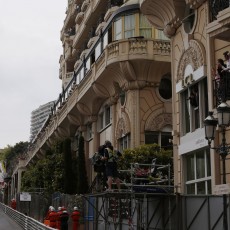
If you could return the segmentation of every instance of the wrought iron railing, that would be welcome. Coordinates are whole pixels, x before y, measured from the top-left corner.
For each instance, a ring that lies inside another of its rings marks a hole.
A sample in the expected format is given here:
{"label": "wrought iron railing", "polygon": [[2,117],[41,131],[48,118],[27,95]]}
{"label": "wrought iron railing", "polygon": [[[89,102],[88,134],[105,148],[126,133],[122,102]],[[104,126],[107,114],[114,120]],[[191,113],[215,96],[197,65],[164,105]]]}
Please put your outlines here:
{"label": "wrought iron railing", "polygon": [[124,0],[108,0],[108,8],[110,8],[114,6],[121,6],[124,2]]}
{"label": "wrought iron railing", "polygon": [[223,72],[222,75],[221,79],[218,81],[214,81],[213,88],[213,94],[216,108],[222,101],[225,101],[230,100],[230,72]]}
{"label": "wrought iron railing", "polygon": [[230,1],[228,0],[211,0],[209,1],[210,5],[210,20],[211,22],[217,19],[217,16],[219,12],[229,7],[230,7]]}

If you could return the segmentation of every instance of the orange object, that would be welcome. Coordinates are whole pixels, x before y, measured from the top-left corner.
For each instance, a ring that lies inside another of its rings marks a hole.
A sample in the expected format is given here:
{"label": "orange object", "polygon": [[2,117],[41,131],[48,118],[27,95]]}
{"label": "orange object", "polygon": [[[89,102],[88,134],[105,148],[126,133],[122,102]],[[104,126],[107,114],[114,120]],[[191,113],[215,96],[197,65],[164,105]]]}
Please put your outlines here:
{"label": "orange object", "polygon": [[49,219],[50,223],[49,226],[55,228],[56,228],[57,213],[55,211],[51,211],[49,214]]}
{"label": "orange object", "polygon": [[11,201],[11,208],[16,210],[16,201],[17,200],[13,199]]}
{"label": "orange object", "polygon": [[50,220],[46,219],[45,218],[44,223],[47,227],[48,226],[50,225]]}

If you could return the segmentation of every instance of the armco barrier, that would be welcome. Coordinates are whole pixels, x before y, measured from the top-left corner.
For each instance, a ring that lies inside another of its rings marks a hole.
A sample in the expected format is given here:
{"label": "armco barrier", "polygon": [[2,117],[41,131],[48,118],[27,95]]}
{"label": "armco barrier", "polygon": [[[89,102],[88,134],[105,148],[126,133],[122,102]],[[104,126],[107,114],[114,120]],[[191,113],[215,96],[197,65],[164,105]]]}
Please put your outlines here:
{"label": "armco barrier", "polygon": [[20,226],[24,229],[27,230],[54,230],[54,228],[49,227],[41,223],[36,220],[21,213],[1,203],[0,204],[0,211],[2,211],[6,214]]}

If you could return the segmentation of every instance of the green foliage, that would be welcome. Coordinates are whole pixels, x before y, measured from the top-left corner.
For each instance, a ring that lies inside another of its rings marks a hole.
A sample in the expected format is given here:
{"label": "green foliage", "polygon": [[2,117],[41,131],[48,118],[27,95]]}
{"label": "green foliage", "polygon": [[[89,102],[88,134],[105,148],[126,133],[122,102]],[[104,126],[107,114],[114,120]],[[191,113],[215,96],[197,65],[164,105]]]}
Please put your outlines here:
{"label": "green foliage", "polygon": [[23,174],[22,181],[22,190],[30,192],[34,191],[34,188],[43,188],[46,196],[48,197],[55,192],[65,193],[70,194],[75,194],[77,189],[76,166],[76,157],[74,158],[71,151],[71,142],[70,138],[65,140],[56,142],[50,149],[47,149],[45,156],[34,165],[30,168]]}
{"label": "green foliage", "polygon": [[0,155],[0,161],[5,161],[6,160],[6,156],[9,155],[12,150],[12,146],[8,145],[7,147],[1,150]]}
{"label": "green foliage", "polygon": [[131,163],[135,163],[150,164],[155,157],[157,159],[156,163],[159,164],[163,165],[172,164],[172,150],[166,150],[162,149],[156,144],[149,144],[147,145],[142,145],[133,149],[125,149],[123,153],[121,158],[118,163],[119,165],[119,169],[130,169],[130,165]]}
{"label": "green foliage", "polygon": [[86,171],[85,160],[84,142],[84,140],[83,136],[80,136],[79,141],[79,148],[78,165],[78,192],[79,194],[83,194],[87,192],[88,190],[88,180]]}
{"label": "green foliage", "polygon": [[1,149],[0,160],[5,162],[6,163],[5,168],[6,166],[6,173],[7,171],[8,175],[11,175],[13,170],[16,165],[18,161],[18,158],[24,158],[25,154],[26,154],[29,143],[27,142],[21,142],[17,143],[13,146],[8,145],[7,147],[2,150]]}
{"label": "green foliage", "polygon": [[25,191],[32,192],[37,188],[42,188],[45,194],[48,197],[53,193],[56,191],[63,192],[64,190],[64,174],[63,161],[64,163],[63,155],[60,150],[62,145],[62,142],[58,142],[52,147],[54,148],[49,149],[46,151],[46,155],[42,159],[37,161],[36,164],[27,169],[24,173],[22,177],[22,190]]}
{"label": "green foliage", "polygon": [[[132,175],[139,173],[144,177],[146,170],[149,173],[145,176],[151,181],[161,180],[163,184],[164,183],[168,184],[169,181],[168,178],[169,175],[170,177],[170,183],[173,183],[173,157],[172,159],[173,154],[172,150],[166,150],[162,149],[156,144],[150,144],[146,145],[142,145],[133,149],[125,149],[118,163],[118,168],[122,170],[127,170],[130,172],[124,172],[120,174],[120,178],[127,182],[131,182],[131,173],[130,175],[131,164],[134,164],[134,172]],[[155,158],[154,171],[148,171],[152,164],[153,159]],[[166,165],[167,167],[161,167],[162,165]],[[168,168],[169,164],[171,168]],[[146,165],[141,165],[142,164],[148,164]],[[134,183],[138,183],[137,181]]]}

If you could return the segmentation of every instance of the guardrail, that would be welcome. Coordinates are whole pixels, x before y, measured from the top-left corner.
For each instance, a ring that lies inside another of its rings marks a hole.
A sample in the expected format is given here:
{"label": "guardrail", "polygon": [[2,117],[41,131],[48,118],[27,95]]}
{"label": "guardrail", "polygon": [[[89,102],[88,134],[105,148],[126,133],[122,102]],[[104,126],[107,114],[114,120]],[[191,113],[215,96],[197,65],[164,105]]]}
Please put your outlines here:
{"label": "guardrail", "polygon": [[32,218],[21,213],[13,209],[8,206],[1,203],[0,204],[0,212],[1,210],[6,214],[20,226],[24,229],[27,230],[54,230],[54,228],[49,227]]}

